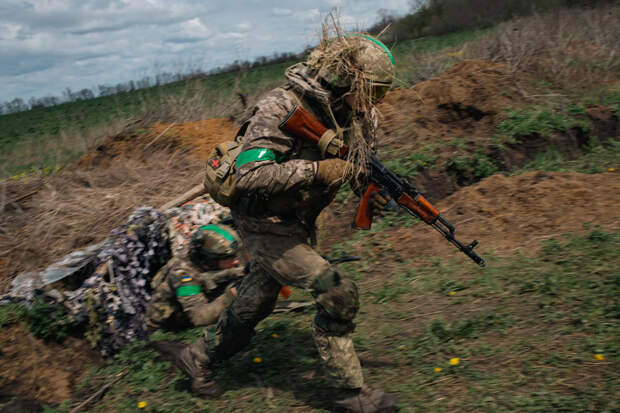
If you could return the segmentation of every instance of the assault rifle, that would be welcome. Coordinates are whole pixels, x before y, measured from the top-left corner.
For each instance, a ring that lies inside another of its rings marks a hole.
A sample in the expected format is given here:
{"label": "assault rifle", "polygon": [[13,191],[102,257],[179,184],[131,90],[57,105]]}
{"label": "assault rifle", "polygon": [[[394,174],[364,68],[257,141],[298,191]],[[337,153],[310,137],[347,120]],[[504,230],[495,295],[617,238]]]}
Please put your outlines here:
{"label": "assault rifle", "polygon": [[[370,154],[369,175],[370,182],[357,210],[355,224],[359,229],[370,229],[373,217],[369,203],[372,194],[379,191],[383,191],[390,195],[398,205],[412,215],[417,217],[438,231],[451,243],[481,267],[485,265],[484,260],[473,251],[478,242],[475,240],[466,246],[455,238],[453,226],[441,216],[438,210],[429,202],[413,187],[382,164],[375,156]],[[342,158],[346,157],[349,148],[336,136],[334,131],[327,128],[305,109],[299,106],[294,106],[279,126],[284,132],[317,144],[323,156],[334,156]]]}

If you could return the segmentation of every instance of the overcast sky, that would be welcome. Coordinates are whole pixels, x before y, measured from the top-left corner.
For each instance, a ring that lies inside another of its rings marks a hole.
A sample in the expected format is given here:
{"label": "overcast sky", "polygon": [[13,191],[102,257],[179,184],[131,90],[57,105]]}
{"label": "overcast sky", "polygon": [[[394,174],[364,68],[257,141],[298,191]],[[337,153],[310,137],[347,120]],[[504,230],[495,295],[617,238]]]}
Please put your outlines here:
{"label": "overcast sky", "polygon": [[377,21],[379,8],[401,15],[409,11],[409,0],[299,0],[295,1],[261,0],[0,0],[0,102],[19,97],[26,99],[50,94],[60,96],[66,86],[74,90],[138,79],[165,70],[177,71],[198,65],[206,70],[238,60],[252,60],[261,55],[271,56],[274,52],[300,52],[306,45],[316,44],[321,17],[335,7],[339,9],[342,24],[350,28],[367,27]]}

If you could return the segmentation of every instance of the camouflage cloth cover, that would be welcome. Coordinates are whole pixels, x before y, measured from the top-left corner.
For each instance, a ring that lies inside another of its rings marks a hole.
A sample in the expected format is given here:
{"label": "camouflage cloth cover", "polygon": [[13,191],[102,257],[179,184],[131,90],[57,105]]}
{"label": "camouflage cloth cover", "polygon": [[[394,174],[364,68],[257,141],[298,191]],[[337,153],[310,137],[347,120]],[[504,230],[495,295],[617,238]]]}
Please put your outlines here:
{"label": "camouflage cloth cover", "polygon": [[[208,196],[202,196],[178,208],[173,208],[163,213],[151,207],[138,208],[131,216],[126,224],[112,231],[107,239],[95,248],[91,247],[62,257],[62,266],[53,264],[41,273],[22,274],[14,280],[12,289],[8,294],[0,298],[0,302],[19,302],[28,306],[37,298],[61,304],[76,325],[88,324],[86,335],[93,347],[98,346],[104,356],[114,355],[126,342],[147,337],[144,319],[145,308],[151,297],[150,281],[157,272],[173,255],[182,251],[188,244],[190,234],[199,226],[215,223],[228,214],[228,210],[218,205]],[[48,283],[50,273],[56,278],[59,274],[84,279],[80,287],[73,291],[41,290]]]}
{"label": "camouflage cloth cover", "polygon": [[171,235],[171,239],[173,254],[187,247],[193,232],[201,226],[218,222],[223,218],[230,215],[230,210],[220,205],[216,202],[208,195],[204,195],[185,204],[181,207],[169,209],[166,214],[169,218],[169,230]]}

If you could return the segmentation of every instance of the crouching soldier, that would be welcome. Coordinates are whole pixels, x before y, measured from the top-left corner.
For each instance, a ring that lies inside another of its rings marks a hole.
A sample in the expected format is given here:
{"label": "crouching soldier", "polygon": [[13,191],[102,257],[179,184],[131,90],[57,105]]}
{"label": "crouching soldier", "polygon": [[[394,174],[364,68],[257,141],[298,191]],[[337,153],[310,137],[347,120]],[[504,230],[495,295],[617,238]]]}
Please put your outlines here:
{"label": "crouching soldier", "polygon": [[230,227],[223,225],[206,225],[200,227],[192,234],[190,242],[185,251],[175,255],[156,275],[151,282],[153,293],[146,310],[146,324],[151,331],[158,328],[173,329],[213,325],[236,295],[235,284],[244,276],[244,268],[240,265],[237,255],[240,248],[240,241],[236,232]]}

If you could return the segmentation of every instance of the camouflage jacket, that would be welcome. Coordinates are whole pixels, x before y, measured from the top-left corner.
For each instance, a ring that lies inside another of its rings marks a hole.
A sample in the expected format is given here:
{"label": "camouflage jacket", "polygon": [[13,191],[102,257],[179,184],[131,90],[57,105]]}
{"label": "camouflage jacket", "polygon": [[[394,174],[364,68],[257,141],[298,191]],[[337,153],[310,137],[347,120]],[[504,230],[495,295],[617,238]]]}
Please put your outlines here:
{"label": "camouflage jacket", "polygon": [[187,258],[174,257],[158,272],[151,282],[152,296],[146,310],[146,323],[149,328],[182,328],[194,326],[203,326],[211,324],[217,320],[222,309],[221,296],[229,293],[227,287],[244,276],[244,267],[238,267],[217,271],[203,272]]}
{"label": "camouflage jacket", "polygon": [[[242,139],[242,151],[237,161],[236,186],[241,198],[231,211],[241,231],[260,232],[288,235],[293,231],[310,236],[314,234],[315,221],[321,210],[331,202],[336,191],[316,182],[317,161],[323,159],[316,145],[282,132],[278,126],[293,107],[299,103],[327,127],[336,128],[325,108],[330,101],[330,93],[313,79],[308,68],[302,63],[287,69],[288,84],[268,92],[255,106]],[[335,108],[334,114],[340,127],[347,128],[350,114],[347,110]]]}

